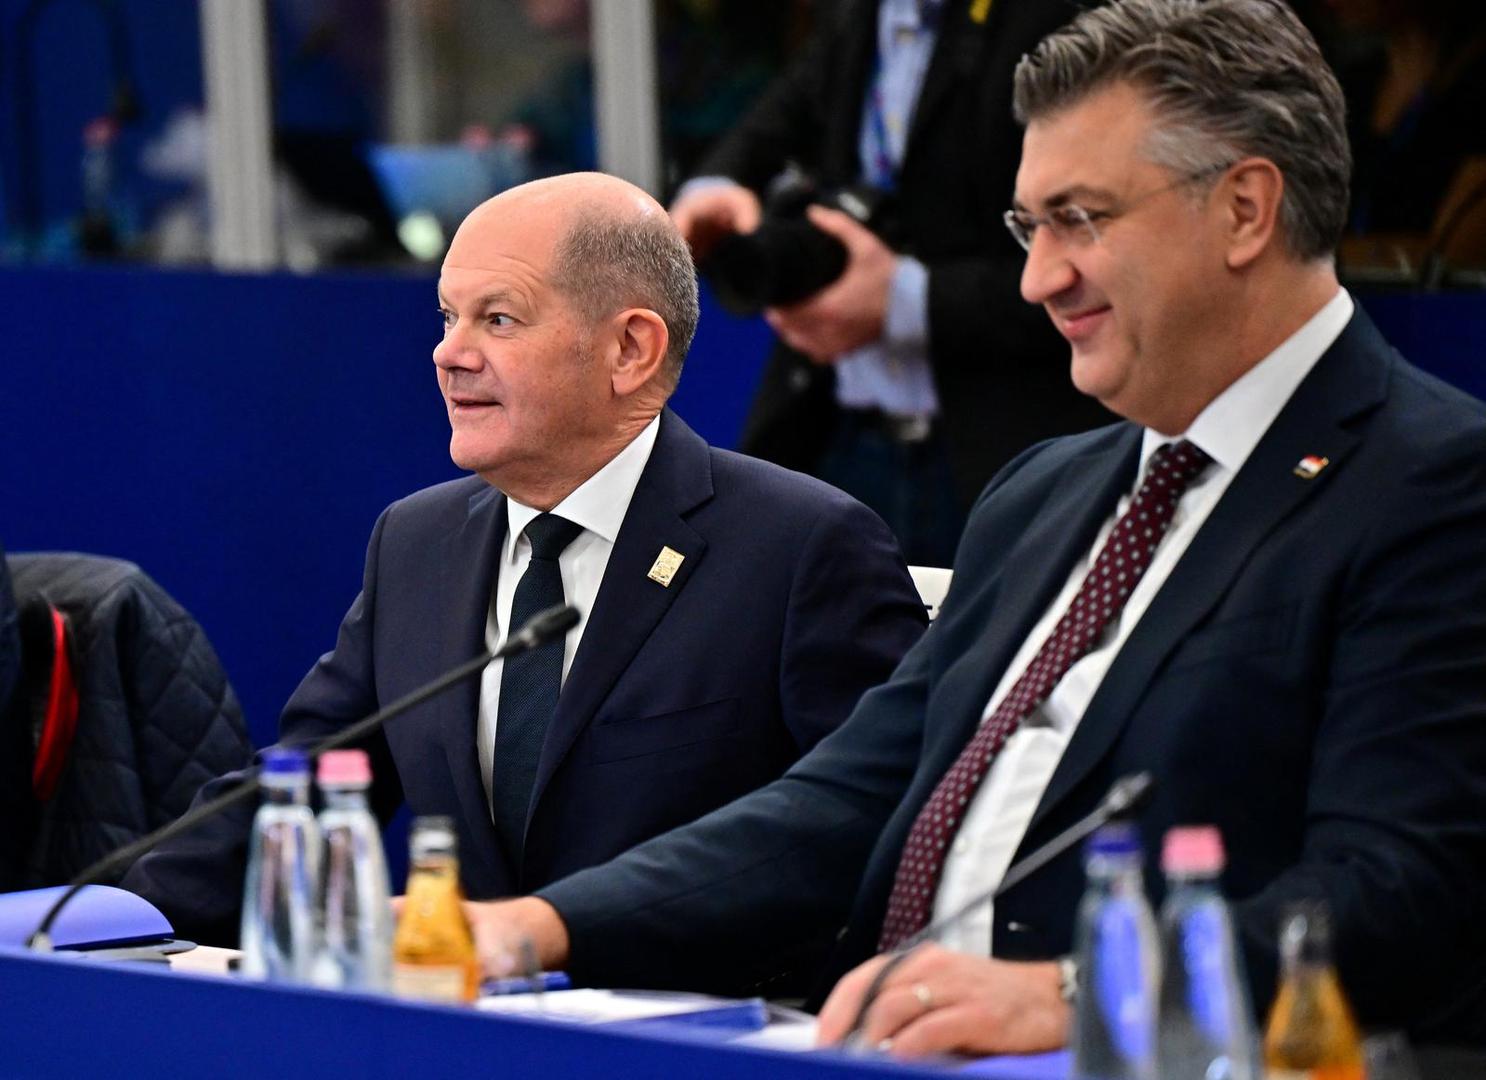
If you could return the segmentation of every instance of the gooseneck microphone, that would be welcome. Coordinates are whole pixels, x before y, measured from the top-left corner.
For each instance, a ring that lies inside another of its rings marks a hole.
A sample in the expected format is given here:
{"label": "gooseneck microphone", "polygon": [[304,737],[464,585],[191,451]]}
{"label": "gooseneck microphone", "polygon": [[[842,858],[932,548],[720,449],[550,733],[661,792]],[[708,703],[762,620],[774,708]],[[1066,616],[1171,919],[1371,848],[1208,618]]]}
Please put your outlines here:
{"label": "gooseneck microphone", "polygon": [[[579,612],[571,605],[557,605],[536,613],[495,652],[487,650],[450,670],[367,717],[304,750],[312,761],[325,752],[359,741],[374,733],[389,721],[484,669],[490,662],[527,651],[571,629],[579,620]],[[68,883],[69,887],[50,908],[26,943],[33,951],[52,952],[51,929],[61,911],[83,887],[125,867],[161,843],[195,827],[200,822],[257,793],[259,768],[250,768],[240,783],[168,824],[116,850],[83,870]]]}
{"label": "gooseneck microphone", "polygon": [[1154,783],[1151,773],[1145,771],[1119,778],[1093,811],[1042,845],[1012,866],[997,885],[978,894],[946,916],[931,923],[896,946],[868,986],[842,1043],[851,1043],[858,1037],[868,1011],[893,971],[918,947],[958,925],[981,905],[992,902],[1107,823],[1136,809],[1147,797]]}

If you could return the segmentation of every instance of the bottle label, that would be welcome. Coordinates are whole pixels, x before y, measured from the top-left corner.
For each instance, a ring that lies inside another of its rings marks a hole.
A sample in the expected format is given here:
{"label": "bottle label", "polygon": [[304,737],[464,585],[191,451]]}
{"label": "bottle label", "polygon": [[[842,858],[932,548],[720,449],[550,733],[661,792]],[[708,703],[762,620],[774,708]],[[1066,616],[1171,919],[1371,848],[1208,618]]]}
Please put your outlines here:
{"label": "bottle label", "polygon": [[1095,934],[1098,953],[1091,980],[1093,1001],[1113,1049],[1121,1060],[1127,1062],[1150,1061],[1154,1048],[1152,972],[1148,954],[1148,939],[1138,906],[1124,901],[1109,901],[1096,915]]}
{"label": "bottle label", "polygon": [[395,996],[414,1000],[459,1003],[465,999],[466,973],[462,966],[450,965],[418,965],[399,963],[394,965],[392,980],[392,989]]}

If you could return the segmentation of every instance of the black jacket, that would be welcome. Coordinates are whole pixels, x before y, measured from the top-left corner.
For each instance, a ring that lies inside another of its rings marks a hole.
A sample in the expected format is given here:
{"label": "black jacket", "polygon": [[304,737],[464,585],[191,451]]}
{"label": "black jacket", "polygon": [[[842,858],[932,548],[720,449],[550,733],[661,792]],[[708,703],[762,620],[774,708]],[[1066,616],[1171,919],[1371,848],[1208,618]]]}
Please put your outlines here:
{"label": "black jacket", "polygon": [[39,672],[50,666],[50,657],[29,643],[22,653],[22,685],[9,710],[0,714],[5,777],[0,782],[0,890],[59,884],[110,851],[180,816],[207,779],[248,763],[251,751],[238,701],[203,630],[186,611],[135,565],[123,561],[78,554],[9,555],[17,607],[23,612],[47,603],[67,615],[71,630],[71,658],[79,699],[76,728],[57,789],[48,801],[37,801],[30,781]]}

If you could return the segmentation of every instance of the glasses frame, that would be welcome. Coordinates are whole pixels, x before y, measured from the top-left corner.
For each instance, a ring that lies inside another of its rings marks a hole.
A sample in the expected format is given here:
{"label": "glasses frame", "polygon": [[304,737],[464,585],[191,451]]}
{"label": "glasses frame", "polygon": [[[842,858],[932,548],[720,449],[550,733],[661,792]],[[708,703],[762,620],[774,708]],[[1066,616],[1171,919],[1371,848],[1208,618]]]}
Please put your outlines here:
{"label": "glasses frame", "polygon": [[1061,243],[1081,247],[1099,244],[1102,239],[1098,223],[1112,221],[1129,214],[1142,204],[1170,191],[1227,171],[1238,162],[1228,161],[1207,166],[1180,176],[1171,182],[1126,201],[1122,206],[1107,210],[1090,210],[1075,202],[1055,207],[1040,215],[1013,207],[1004,212],[1003,221],[1012,237],[1025,252],[1029,252],[1038,230],[1045,227],[1051,235]]}

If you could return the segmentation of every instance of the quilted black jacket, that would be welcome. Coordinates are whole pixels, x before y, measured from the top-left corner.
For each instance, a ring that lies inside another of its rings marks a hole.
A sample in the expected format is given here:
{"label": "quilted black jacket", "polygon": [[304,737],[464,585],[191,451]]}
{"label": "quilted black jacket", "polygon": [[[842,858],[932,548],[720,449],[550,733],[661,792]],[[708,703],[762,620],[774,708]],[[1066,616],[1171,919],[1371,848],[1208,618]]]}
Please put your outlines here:
{"label": "quilted black jacket", "polygon": [[[30,787],[31,712],[22,693],[0,719],[0,835],[0,891],[62,883],[96,859],[181,815],[206,780],[246,765],[252,756],[239,703],[203,630],[159,585],[132,563],[89,555],[48,553],[8,556],[17,608],[48,601],[72,620],[74,669],[80,700],[76,733],[59,785],[50,801],[38,804]],[[22,654],[23,669],[35,658]]]}

